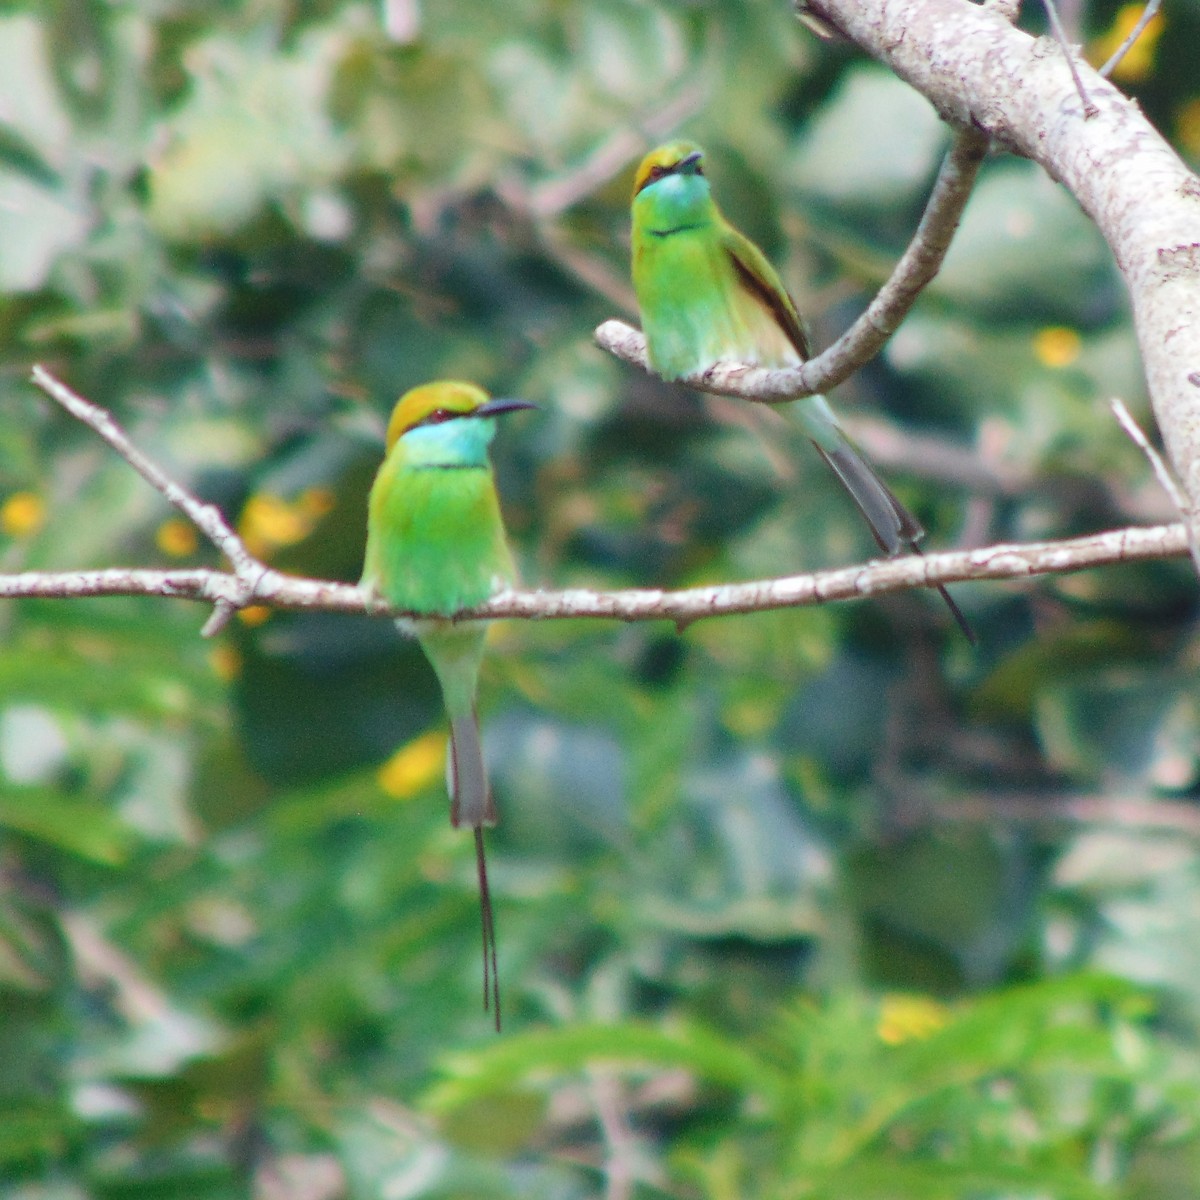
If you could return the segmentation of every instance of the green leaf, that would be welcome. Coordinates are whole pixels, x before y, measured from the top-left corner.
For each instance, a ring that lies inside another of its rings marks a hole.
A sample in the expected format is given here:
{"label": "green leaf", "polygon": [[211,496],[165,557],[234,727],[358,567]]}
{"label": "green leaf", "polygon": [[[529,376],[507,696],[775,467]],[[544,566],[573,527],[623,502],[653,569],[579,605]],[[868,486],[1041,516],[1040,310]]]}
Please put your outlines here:
{"label": "green leaf", "polygon": [[502,1092],[517,1090],[531,1079],[548,1073],[581,1072],[589,1066],[619,1067],[634,1072],[650,1068],[686,1069],[708,1085],[731,1088],[752,1095],[776,1095],[784,1082],[771,1063],[753,1056],[735,1042],[694,1024],[661,1030],[641,1024],[625,1023],[605,1026],[585,1024],[506,1037],[505,1043],[443,1059],[442,1071],[446,1078],[427,1093],[422,1104],[432,1112],[444,1114]]}
{"label": "green leaf", "polygon": [[0,797],[0,827],[31,837],[74,856],[106,866],[117,866],[128,860],[137,840],[131,829],[103,805],[85,800],[68,799],[52,788],[8,788]]}

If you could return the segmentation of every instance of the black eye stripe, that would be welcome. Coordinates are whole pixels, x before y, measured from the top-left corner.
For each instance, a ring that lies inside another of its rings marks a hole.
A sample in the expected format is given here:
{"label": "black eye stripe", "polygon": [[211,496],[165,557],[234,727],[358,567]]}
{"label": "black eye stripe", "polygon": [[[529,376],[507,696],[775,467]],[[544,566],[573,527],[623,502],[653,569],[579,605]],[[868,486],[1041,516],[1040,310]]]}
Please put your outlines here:
{"label": "black eye stripe", "polygon": [[[668,175],[677,173],[684,160],[680,160],[667,165],[655,164],[649,168],[646,178],[646,183],[655,182]],[[695,167],[695,174],[704,175],[703,164],[697,163]]]}

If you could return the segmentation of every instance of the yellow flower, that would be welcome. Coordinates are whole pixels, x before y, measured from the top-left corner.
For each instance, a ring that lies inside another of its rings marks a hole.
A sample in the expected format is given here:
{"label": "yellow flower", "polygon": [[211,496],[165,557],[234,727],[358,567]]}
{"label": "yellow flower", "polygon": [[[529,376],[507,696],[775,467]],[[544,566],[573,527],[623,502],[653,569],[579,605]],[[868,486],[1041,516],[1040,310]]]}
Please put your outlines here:
{"label": "yellow flower", "polygon": [[0,507],[0,529],[9,536],[15,538],[24,538],[31,537],[39,531],[44,523],[46,513],[44,501],[34,493],[27,491],[18,491],[9,496]]}
{"label": "yellow flower", "polygon": [[270,618],[272,611],[270,607],[263,605],[251,605],[238,610],[238,618],[245,625],[252,628],[262,625]]}
{"label": "yellow flower", "polygon": [[1077,360],[1082,350],[1082,340],[1077,330],[1060,326],[1051,326],[1040,330],[1034,335],[1033,348],[1035,356],[1042,365],[1051,368],[1064,368]]}
{"label": "yellow flower", "polygon": [[[1153,67],[1156,46],[1166,24],[1161,10],[1149,23],[1112,72],[1113,79],[1126,82],[1136,82],[1145,78]],[[1110,30],[1090,46],[1088,57],[1098,66],[1107,61],[1122,45],[1142,15],[1144,4],[1139,0],[1123,6],[1119,11]]]}
{"label": "yellow flower", "polygon": [[432,731],[417,738],[403,746],[386,762],[378,769],[377,780],[382,790],[388,795],[397,799],[407,799],[419,793],[437,778],[443,770],[446,750],[446,739],[444,733]]}
{"label": "yellow flower", "polygon": [[[239,523],[239,532],[251,553],[260,558],[268,558],[275,550],[298,543],[309,535],[320,513],[314,511],[314,502],[303,497],[292,504],[280,497],[266,493],[258,493],[248,499],[243,509]],[[317,495],[319,504],[320,489],[313,489],[304,496]]]}
{"label": "yellow flower", "polygon": [[1200,99],[1193,99],[1181,107],[1176,118],[1177,141],[1184,150],[1194,157],[1200,157]]}
{"label": "yellow flower", "polygon": [[166,520],[159,526],[155,536],[156,545],[165,554],[171,557],[182,558],[188,557],[195,553],[198,547],[198,536],[195,528],[190,522],[178,517],[173,517]]}
{"label": "yellow flower", "polygon": [[242,666],[242,657],[238,650],[233,646],[226,643],[214,647],[208,657],[209,664],[217,678],[226,683],[233,681],[240,674]]}
{"label": "yellow flower", "polygon": [[305,490],[300,496],[298,502],[299,506],[306,514],[315,519],[325,515],[334,508],[335,498],[333,493],[329,488],[317,487],[312,487]]}
{"label": "yellow flower", "polygon": [[883,998],[880,1007],[880,1018],[877,1030],[880,1040],[889,1045],[897,1045],[907,1041],[927,1038],[944,1026],[949,1021],[949,1011],[946,1006],[927,996],[904,994],[894,994]]}

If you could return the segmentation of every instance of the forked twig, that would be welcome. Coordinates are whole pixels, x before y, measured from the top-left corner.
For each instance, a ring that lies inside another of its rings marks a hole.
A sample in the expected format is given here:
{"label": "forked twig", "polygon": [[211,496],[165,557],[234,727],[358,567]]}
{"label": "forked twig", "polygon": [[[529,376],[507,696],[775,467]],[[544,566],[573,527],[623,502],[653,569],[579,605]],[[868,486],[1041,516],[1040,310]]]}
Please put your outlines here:
{"label": "forked twig", "polygon": [[1056,0],[1042,0],[1047,13],[1052,31],[1064,55],[1076,89],[1082,102],[1085,120],[1098,116],[1100,111],[1088,95],[1077,67],[1075,56],[1064,29],[1057,8]]}
{"label": "forked twig", "polygon": [[39,364],[33,366],[31,374],[33,383],[75,417],[90,427],[105,441],[153,487],[195,524],[232,565],[234,586],[228,592],[214,598],[214,611],[202,631],[205,636],[212,636],[223,628],[236,610],[251,602],[263,577],[270,569],[254,557],[215,505],[205,503],[175,481],[132,442],[110,412],[79,395]]}

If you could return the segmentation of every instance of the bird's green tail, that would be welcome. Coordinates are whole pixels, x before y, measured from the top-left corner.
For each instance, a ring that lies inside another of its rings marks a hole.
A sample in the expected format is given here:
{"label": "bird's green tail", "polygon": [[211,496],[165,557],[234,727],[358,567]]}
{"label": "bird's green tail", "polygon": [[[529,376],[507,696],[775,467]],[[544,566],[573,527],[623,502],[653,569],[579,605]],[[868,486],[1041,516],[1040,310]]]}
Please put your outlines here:
{"label": "bird's green tail", "polygon": [[844,438],[837,447],[829,450],[814,442],[817,449],[840,480],[864,516],[879,546],[890,558],[905,548],[915,550],[926,532],[916,517],[902,504],[849,442]]}
{"label": "bird's green tail", "polygon": [[450,740],[447,755],[447,786],[451,799],[451,820],[453,827],[468,826],[474,830],[483,940],[483,1001],[485,1010],[493,1008],[496,1030],[500,1030],[500,1001],[494,913],[491,900],[484,843],[484,827],[496,824],[497,818],[486,771],[474,698],[487,627],[478,623],[451,624],[446,622],[422,621],[415,626],[423,648],[438,676],[450,722]]}
{"label": "bird's green tail", "polygon": [[456,828],[464,825],[474,828],[496,825],[497,818],[484,763],[478,720],[473,709],[469,713],[451,717],[451,732],[447,758],[447,785],[451,798],[451,823]]}
{"label": "bird's green tail", "polygon": [[[865,518],[878,545],[889,558],[905,550],[921,553],[919,543],[926,533],[921,523],[899,500],[845,436],[823,396],[814,396],[791,406],[817,450],[837,476]],[[936,589],[969,643],[975,644],[976,637],[960,608],[943,585],[937,583]]]}

